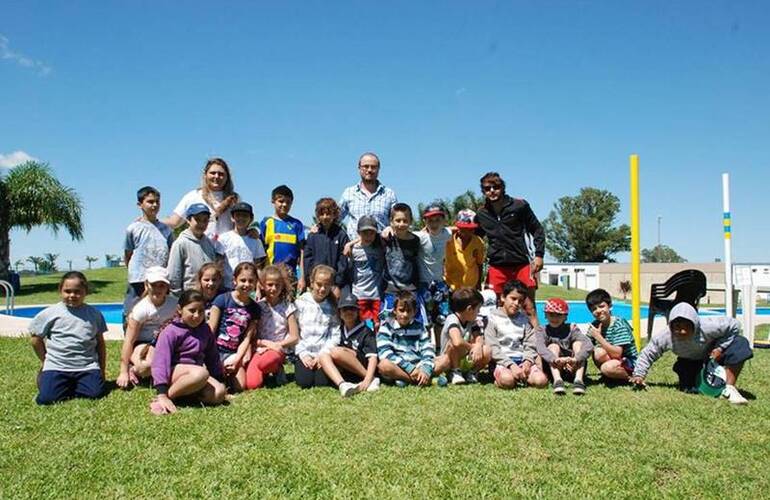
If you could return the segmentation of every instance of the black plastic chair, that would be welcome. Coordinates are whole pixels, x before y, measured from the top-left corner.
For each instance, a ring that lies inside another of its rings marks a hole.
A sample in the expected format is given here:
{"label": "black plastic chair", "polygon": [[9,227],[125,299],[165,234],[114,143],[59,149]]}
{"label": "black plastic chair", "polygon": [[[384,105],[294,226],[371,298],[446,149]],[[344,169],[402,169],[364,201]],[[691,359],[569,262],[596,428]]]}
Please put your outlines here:
{"label": "black plastic chair", "polygon": [[[654,318],[656,314],[662,314],[668,319],[671,309],[677,304],[683,302],[689,303],[697,310],[700,299],[706,295],[706,276],[702,271],[690,269],[676,273],[663,284],[651,284],[647,330],[648,343],[651,339]],[[674,298],[667,298],[675,293]]]}

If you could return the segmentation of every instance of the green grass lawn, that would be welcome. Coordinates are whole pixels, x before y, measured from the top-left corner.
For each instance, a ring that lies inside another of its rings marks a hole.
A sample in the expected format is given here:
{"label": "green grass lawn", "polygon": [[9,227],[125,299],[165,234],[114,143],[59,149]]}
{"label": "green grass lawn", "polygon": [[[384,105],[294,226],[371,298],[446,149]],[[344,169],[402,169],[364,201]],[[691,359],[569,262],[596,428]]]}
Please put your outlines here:
{"label": "green grass lawn", "polygon": [[[586,396],[557,398],[549,392],[530,389],[506,392],[487,385],[442,389],[390,388],[344,400],[331,388],[302,391],[293,385],[243,394],[227,407],[209,408],[188,407],[173,416],[153,417],[146,408],[153,392],[147,388],[113,392],[100,402],[74,401],[42,409],[34,404],[37,361],[25,340],[1,338],[0,343],[0,377],[4,387],[0,394],[0,498],[77,497],[219,497],[223,496],[284,497],[515,497],[714,497],[757,498],[770,492],[770,478],[766,469],[770,438],[770,390],[765,380],[770,370],[770,353],[759,351],[745,369],[740,385],[753,400],[747,407],[731,407],[726,401],[677,393],[670,355],[661,359],[649,378],[655,384],[645,392],[591,385]],[[119,343],[109,342],[109,378],[116,375]]]}

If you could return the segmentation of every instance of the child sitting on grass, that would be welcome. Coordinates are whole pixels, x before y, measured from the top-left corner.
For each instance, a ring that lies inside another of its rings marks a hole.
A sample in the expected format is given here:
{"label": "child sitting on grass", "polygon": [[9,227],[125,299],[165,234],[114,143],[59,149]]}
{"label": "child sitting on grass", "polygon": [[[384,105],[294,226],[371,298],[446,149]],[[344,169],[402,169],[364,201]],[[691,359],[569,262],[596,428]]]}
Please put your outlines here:
{"label": "child sitting on grass", "polygon": [[593,341],[595,347],[593,355],[595,364],[605,378],[623,382],[627,381],[633,372],[637,357],[637,351],[632,328],[625,319],[611,315],[612,299],[608,292],[603,289],[597,289],[588,293],[585,300],[588,307],[595,319],[588,330],[588,335]]}
{"label": "child sitting on grass", "polygon": [[414,294],[409,291],[400,291],[395,298],[393,316],[383,320],[377,336],[380,375],[395,382],[398,387],[404,387],[408,384],[414,384],[420,386],[430,385],[434,367],[435,357],[435,350],[431,339],[424,325],[415,319],[417,307],[417,301]]}
{"label": "child sitting on grass", "polygon": [[286,383],[283,365],[288,354],[300,338],[295,305],[291,300],[293,296],[292,279],[289,269],[284,265],[270,265],[263,270],[261,278],[262,298],[257,304],[260,309],[259,323],[253,354],[246,371],[246,388],[250,390],[263,387],[266,376],[276,376],[276,382],[280,385]]}
{"label": "child sitting on grass", "polygon": [[[342,397],[348,397],[362,391],[373,392],[380,388],[380,380],[376,376],[378,363],[376,338],[374,333],[360,318],[358,308],[358,298],[351,294],[345,294],[338,303],[338,313],[341,321],[338,345],[323,353],[319,357],[321,365],[328,378],[338,387]],[[357,383],[348,381],[348,379],[356,380]]]}
{"label": "child sitting on grass", "polygon": [[205,299],[199,291],[193,289],[184,291],[179,299],[177,307],[177,316],[160,334],[157,340],[151,371],[154,385],[158,393],[150,405],[151,413],[159,415],[177,412],[174,400],[186,397],[211,405],[224,403],[226,395],[226,387],[220,382],[223,374],[215,338],[205,320]]}
{"label": "child sitting on grass", "polygon": [[216,343],[225,376],[230,387],[234,392],[241,392],[246,386],[246,367],[251,354],[251,346],[260,313],[260,308],[250,295],[255,291],[258,276],[256,266],[251,262],[242,262],[236,266],[233,275],[233,291],[221,294],[214,300],[208,322],[209,326],[216,337]]}
{"label": "child sitting on grass", "polygon": [[566,323],[569,307],[566,301],[560,298],[551,298],[546,301],[545,312],[547,323],[544,328],[538,328],[535,333],[535,340],[538,353],[542,360],[543,364],[548,366],[553,383],[553,391],[557,396],[566,394],[563,377],[573,380],[572,381],[574,395],[583,395],[586,390],[584,379],[587,360],[593,350],[593,346],[589,338],[584,335],[575,323]]}
{"label": "child sitting on grass", "polygon": [[537,354],[535,342],[535,330],[530,323],[529,318],[523,311],[528,292],[527,286],[519,280],[512,280],[505,283],[502,290],[502,306],[489,314],[488,321],[484,334],[485,342],[490,349],[492,358],[496,365],[494,372],[495,384],[499,388],[512,389],[519,385],[527,385],[544,389],[548,384],[547,378],[537,363]]}
{"label": "child sitting on grass", "polygon": [[64,273],[58,287],[61,302],[48,307],[36,315],[30,324],[31,342],[34,351],[42,365],[37,377],[38,393],[36,401],[40,405],[47,405],[75,397],[94,399],[102,397],[105,392],[105,378],[106,352],[103,334],[107,330],[106,323],[100,311],[84,302],[88,289],[87,279],[82,273],[75,271]]}
{"label": "child sitting on grass", "polygon": [[139,380],[150,376],[151,366],[155,348],[155,343],[160,331],[176,314],[177,304],[176,299],[169,295],[169,283],[167,270],[163,267],[156,266],[148,269],[145,275],[146,279],[144,296],[134,307],[128,315],[128,325],[122,347],[120,363],[120,373],[116,381],[117,386],[124,389],[128,388],[130,384],[138,384]]}
{"label": "child sitting on grass", "polygon": [[721,395],[734,404],[744,404],[749,403],[736,388],[736,382],[746,360],[751,359],[753,354],[746,338],[740,335],[740,325],[737,320],[727,317],[699,317],[694,307],[687,303],[679,303],[673,307],[669,315],[669,325],[666,330],[655,335],[640,354],[630,382],[644,388],[647,374],[652,365],[664,352],[670,350],[678,357],[673,369],[679,376],[679,389],[686,392],[697,392],[696,377],[710,357],[726,368],[726,387]]}
{"label": "child sitting on grass", "polygon": [[[484,299],[478,290],[468,287],[461,287],[451,295],[451,307],[454,312],[448,316],[442,328],[440,337],[441,355],[436,358],[435,373],[440,374],[446,371],[450,373],[449,382],[454,385],[478,382],[476,373],[487,366],[491,360],[490,349],[484,345],[484,339],[477,318]],[[446,379],[442,374],[443,379],[439,380],[440,385],[445,385]],[[467,372],[464,377],[463,371]]]}

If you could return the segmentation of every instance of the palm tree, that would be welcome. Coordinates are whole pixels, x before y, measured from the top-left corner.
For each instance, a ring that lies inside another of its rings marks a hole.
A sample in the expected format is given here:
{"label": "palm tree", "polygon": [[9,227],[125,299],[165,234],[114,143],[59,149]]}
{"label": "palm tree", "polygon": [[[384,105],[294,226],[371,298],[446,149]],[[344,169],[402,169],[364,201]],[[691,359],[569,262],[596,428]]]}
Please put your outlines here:
{"label": "palm tree", "polygon": [[31,263],[34,267],[35,274],[36,272],[37,274],[39,267],[46,261],[41,257],[33,256],[29,256],[26,260]]}
{"label": "palm tree", "polygon": [[5,175],[0,177],[0,279],[8,279],[10,268],[10,230],[16,228],[30,230],[37,226],[48,226],[56,235],[61,228],[65,229],[74,240],[81,240],[83,236],[82,219],[82,202],[74,190],[61,184],[56,178],[47,164],[30,161],[13,168]]}
{"label": "palm tree", "polygon": [[88,269],[90,270],[92,267],[92,263],[98,261],[98,258],[93,256],[86,256],[85,259],[88,263]]}
{"label": "palm tree", "polygon": [[57,271],[56,259],[58,258],[59,254],[47,253],[43,253],[43,257],[45,261],[45,266],[46,272],[52,273]]}
{"label": "palm tree", "polygon": [[25,262],[21,259],[20,259],[16,261],[15,262],[14,264],[15,270],[18,274],[20,268],[24,263]]}

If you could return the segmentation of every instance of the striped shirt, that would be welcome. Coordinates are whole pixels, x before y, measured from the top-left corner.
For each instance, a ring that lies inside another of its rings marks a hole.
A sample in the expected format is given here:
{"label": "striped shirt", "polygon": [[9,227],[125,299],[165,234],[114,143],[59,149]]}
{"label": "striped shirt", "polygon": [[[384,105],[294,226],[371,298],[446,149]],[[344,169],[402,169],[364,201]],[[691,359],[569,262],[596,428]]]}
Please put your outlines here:
{"label": "striped shirt", "polygon": [[350,239],[353,240],[357,238],[357,227],[359,218],[365,215],[369,215],[375,218],[380,231],[389,225],[390,208],[398,201],[394,191],[380,183],[376,191],[371,194],[361,188],[361,184],[359,183],[345,189],[340,199],[340,221],[346,221],[346,230]]}
{"label": "striped shirt", "polygon": [[[633,335],[633,330],[630,324],[623,318],[613,316],[609,327],[602,334],[609,343],[615,346],[623,347],[623,357],[635,362],[637,358],[638,353]],[[593,326],[598,328],[600,326],[598,321],[594,321]],[[595,345],[597,345],[596,339],[592,339]]]}
{"label": "striped shirt", "polygon": [[285,219],[281,219],[274,216],[270,216],[264,218],[260,223],[260,230],[266,250],[268,262],[272,264],[285,263],[294,273],[299,262],[303,243],[305,239],[303,223],[297,219],[287,215]]}
{"label": "striped shirt", "polygon": [[328,298],[319,303],[312,297],[312,292],[308,291],[302,294],[295,303],[297,310],[297,316],[300,332],[300,339],[295,348],[295,354],[299,357],[307,356],[316,357],[338,345],[340,340],[340,330],[335,308]]}
{"label": "striped shirt", "polygon": [[431,377],[433,371],[435,356],[435,350],[430,336],[424,326],[419,322],[413,320],[408,326],[402,327],[393,317],[383,322],[377,335],[378,356],[391,362],[402,368],[405,372],[410,373],[417,367]]}

